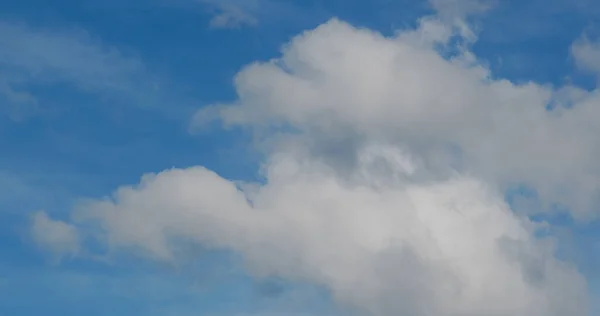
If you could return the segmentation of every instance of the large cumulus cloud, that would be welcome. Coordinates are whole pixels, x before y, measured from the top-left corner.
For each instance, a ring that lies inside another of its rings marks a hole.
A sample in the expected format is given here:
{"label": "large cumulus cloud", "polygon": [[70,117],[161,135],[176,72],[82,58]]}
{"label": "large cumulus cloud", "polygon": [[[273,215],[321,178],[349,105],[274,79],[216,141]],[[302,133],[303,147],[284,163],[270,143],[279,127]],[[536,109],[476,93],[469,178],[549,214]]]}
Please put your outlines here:
{"label": "large cumulus cloud", "polygon": [[232,104],[217,105],[201,110],[193,120],[196,125],[217,118],[229,126],[241,126],[255,132],[265,155],[260,183],[242,183],[226,179],[202,167],[169,170],[144,176],[139,185],[121,187],[109,198],[85,202],[73,212],[70,229],[95,226],[100,233],[91,235],[105,242],[111,252],[130,248],[160,260],[178,260],[181,241],[235,251],[243,256],[250,272],[259,277],[272,275],[319,284],[329,289],[338,302],[368,315],[447,316],[546,316],[587,315],[586,282],[574,268],[554,258],[552,241],[536,237],[537,225],[511,210],[503,199],[503,189],[513,183],[524,183],[538,190],[543,201],[568,205],[579,218],[594,216],[593,194],[599,190],[596,135],[597,94],[569,87],[558,90],[532,83],[520,85],[494,78],[467,49],[474,36],[460,24],[449,24],[435,17],[423,19],[419,28],[388,38],[334,19],[293,39],[284,47],[281,59],[249,65],[237,75],[235,83],[239,99]]}
{"label": "large cumulus cloud", "polygon": [[[469,177],[459,176],[443,181],[418,184],[406,182],[414,171],[400,152],[380,154],[390,148],[376,146],[364,149],[380,160],[363,159],[350,179],[336,177],[337,172],[321,162],[284,154],[275,155],[265,171],[268,182],[262,185],[235,184],[204,168],[177,169],[145,176],[138,186],[120,188],[110,200],[94,201],[81,206],[74,217],[77,223],[94,223],[100,225],[111,250],[137,248],[158,259],[176,260],[178,255],[177,239],[223,249],[230,249],[243,255],[251,272],[258,276],[276,275],[294,280],[314,282],[330,289],[338,301],[373,315],[558,315],[585,315],[585,283],[575,270],[553,258],[551,245],[534,238],[533,225],[516,217],[502,199],[481,182]],[[375,164],[387,164],[392,173],[387,182],[370,172]]]}
{"label": "large cumulus cloud", "polygon": [[[423,19],[419,29],[388,38],[369,30],[355,28],[337,20],[332,20],[314,30],[297,37],[284,47],[282,58],[248,66],[238,74],[235,81],[239,99],[235,103],[202,110],[195,116],[198,125],[215,114],[227,124],[247,126],[256,129],[283,127],[295,129],[305,135],[305,143],[317,149],[334,147],[341,142],[357,145],[366,140],[382,140],[409,147],[438,172],[461,168],[503,188],[515,183],[527,185],[537,190],[546,207],[555,204],[570,208],[577,218],[593,217],[598,205],[597,197],[600,192],[600,164],[596,158],[600,153],[600,144],[597,140],[600,128],[596,121],[600,114],[600,97],[597,91],[589,92],[570,86],[558,89],[533,83],[515,84],[506,80],[493,78],[489,70],[482,66],[465,47],[453,47],[448,44],[455,32],[435,19]],[[348,151],[343,151],[344,159],[348,159]]]}

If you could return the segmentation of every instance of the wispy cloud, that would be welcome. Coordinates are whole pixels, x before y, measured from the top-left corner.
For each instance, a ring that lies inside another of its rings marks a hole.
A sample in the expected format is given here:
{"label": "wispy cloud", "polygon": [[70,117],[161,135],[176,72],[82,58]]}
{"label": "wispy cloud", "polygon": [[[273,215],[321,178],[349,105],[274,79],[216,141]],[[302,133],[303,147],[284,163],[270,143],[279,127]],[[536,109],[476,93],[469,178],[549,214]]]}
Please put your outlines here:
{"label": "wispy cloud", "polygon": [[38,108],[38,101],[36,97],[25,91],[16,90],[5,78],[0,77],[0,94],[8,114],[13,121],[20,121],[37,112]]}
{"label": "wispy cloud", "polygon": [[196,2],[208,7],[213,14],[213,16],[209,23],[210,28],[223,29],[236,29],[244,27],[255,27],[266,24],[283,22],[288,23],[305,19],[310,15],[316,15],[314,11],[308,12],[291,1],[255,0],[195,0]]}
{"label": "wispy cloud", "polygon": [[135,56],[128,56],[119,50],[104,43],[83,30],[49,29],[33,27],[23,23],[10,21],[0,21],[0,90],[13,118],[29,115],[45,101],[36,96],[34,87],[41,85],[65,85],[84,93],[97,94],[108,100],[116,100],[140,106],[151,106],[151,101],[158,91],[158,79],[149,72],[143,62]]}
{"label": "wispy cloud", "polygon": [[600,41],[596,41],[590,40],[587,36],[583,36],[572,44],[571,48],[571,52],[578,67],[585,71],[591,72],[600,75]]}
{"label": "wispy cloud", "polygon": [[439,15],[451,18],[462,18],[469,15],[482,13],[486,11],[496,4],[497,1],[493,0],[429,0],[430,5],[437,11]]}
{"label": "wispy cloud", "polygon": [[254,16],[247,12],[239,6],[233,5],[221,5],[218,9],[219,12],[210,20],[210,26],[213,28],[238,28],[244,26],[254,26],[258,24],[258,19]]}
{"label": "wispy cloud", "polygon": [[199,3],[208,7],[212,13],[213,16],[209,23],[209,27],[217,29],[229,29],[245,27],[252,27],[258,25],[259,21],[258,14],[258,10],[261,6],[266,7],[268,3],[264,0],[250,0],[246,1],[232,0],[195,0]]}

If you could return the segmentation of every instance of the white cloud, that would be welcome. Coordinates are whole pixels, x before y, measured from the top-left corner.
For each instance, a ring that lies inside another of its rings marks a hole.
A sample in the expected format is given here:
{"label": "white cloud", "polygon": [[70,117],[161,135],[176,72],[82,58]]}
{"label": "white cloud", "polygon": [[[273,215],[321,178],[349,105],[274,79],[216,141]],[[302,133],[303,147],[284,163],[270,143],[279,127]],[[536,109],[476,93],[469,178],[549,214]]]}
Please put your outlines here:
{"label": "white cloud", "polygon": [[[557,90],[533,83],[518,85],[502,79],[492,79],[488,70],[477,63],[470,51],[462,51],[452,60],[443,59],[433,48],[449,38],[442,25],[426,18],[421,28],[414,32],[404,32],[393,38],[386,38],[369,30],[357,29],[339,21],[334,20],[296,38],[286,46],[281,59],[249,65],[236,76],[235,83],[239,98],[234,104],[201,110],[196,117],[206,121],[207,113],[217,113],[227,125],[247,126],[256,130],[271,126],[289,126],[303,134],[305,142],[317,151],[340,143],[343,139],[350,144],[357,144],[366,139],[383,140],[408,147],[423,157],[429,166],[448,171],[460,166],[463,170],[503,187],[516,183],[524,183],[538,190],[545,204],[558,203],[568,206],[577,217],[584,218],[598,210],[596,197],[600,191],[600,164],[595,157],[600,156],[599,125],[595,123],[600,114],[600,96],[597,91],[589,92],[572,87]],[[549,103],[559,104],[553,112],[545,109]],[[351,149],[342,153],[348,161]],[[563,105],[577,103],[571,110]]]}
{"label": "white cloud", "polygon": [[[267,183],[240,191],[235,184],[203,168],[176,169],[145,176],[138,187],[120,187],[112,200],[95,201],[81,206],[74,217],[78,223],[96,223],[102,226],[111,249],[141,248],[157,258],[171,260],[177,257],[177,239],[237,251],[246,259],[250,270],[257,276],[276,275],[295,280],[309,281],[327,287],[339,302],[371,315],[509,315],[513,316],[586,315],[585,283],[576,271],[552,257],[552,248],[533,237],[532,225],[516,217],[499,196],[477,180],[462,175],[443,181],[415,183],[410,179],[415,169],[405,167],[408,158],[388,146],[372,145],[365,156],[378,156],[380,160],[364,159],[349,178],[342,178],[327,165],[311,158],[283,152],[273,156],[265,171]],[[383,175],[366,171],[383,164],[389,167],[389,181],[382,184]]]}
{"label": "white cloud", "polygon": [[32,220],[31,232],[35,242],[49,250],[58,258],[62,257],[64,255],[74,255],[78,253],[79,249],[79,237],[76,228],[63,222],[50,219],[45,212],[38,212],[33,215]]}
{"label": "white cloud", "polygon": [[212,19],[208,22],[211,28],[222,29],[240,29],[246,27],[256,27],[260,25],[268,28],[273,27],[277,28],[286,25],[297,24],[305,24],[309,21],[320,20],[315,14],[314,7],[301,5],[293,1],[267,0],[196,0],[193,2],[198,2],[206,6],[213,15]]}
{"label": "white cloud", "polygon": [[219,13],[213,17],[210,21],[210,26],[213,28],[236,28],[244,26],[253,26],[258,24],[258,19],[248,13],[243,11],[243,9],[237,6],[224,6],[219,9]]}
{"label": "white cloud", "polygon": [[571,48],[571,52],[573,56],[578,67],[584,70],[600,75],[600,42],[595,42],[584,36],[572,44]]}
{"label": "white cloud", "polygon": [[11,119],[15,121],[19,121],[35,114],[38,110],[38,99],[28,92],[15,90],[6,80],[0,80],[0,95],[3,95],[6,102],[3,103]]}
{"label": "white cloud", "polygon": [[[284,49],[282,58],[248,66],[234,79],[239,98],[234,104],[216,106],[198,113],[201,122],[216,114],[225,124],[249,128],[265,142],[259,144],[266,154],[263,183],[236,183],[203,168],[175,169],[144,176],[139,186],[122,187],[110,198],[85,202],[72,215],[74,226],[99,225],[102,233],[98,236],[112,251],[135,249],[160,260],[178,260],[180,241],[231,250],[242,255],[254,276],[272,275],[319,284],[329,289],[337,301],[368,315],[449,316],[544,316],[587,315],[586,282],[575,269],[555,258],[551,241],[535,237],[536,225],[511,211],[503,199],[503,188],[517,181],[536,187],[544,201],[566,203],[578,217],[593,216],[594,194],[600,190],[598,162],[597,93],[568,88],[557,90],[535,84],[516,85],[508,81],[491,79],[489,73],[464,46],[459,48],[452,60],[442,58],[438,50],[453,50],[447,43],[457,33],[435,17],[422,20],[420,28],[390,38],[334,20],[293,39]],[[576,102],[574,109],[558,108],[551,112],[544,109],[549,102]],[[470,36],[459,29],[460,36]]]}
{"label": "white cloud", "polygon": [[495,0],[429,0],[429,2],[433,8],[437,11],[438,15],[444,18],[456,18],[461,19],[471,15],[475,15],[483,13],[489,10],[493,6],[498,2]]}
{"label": "white cloud", "polygon": [[211,28],[225,28],[227,29],[256,26],[259,21],[256,13],[260,10],[270,6],[270,2],[265,0],[246,0],[242,1],[236,0],[199,0],[199,2],[209,6],[213,9],[214,15],[209,24]]}

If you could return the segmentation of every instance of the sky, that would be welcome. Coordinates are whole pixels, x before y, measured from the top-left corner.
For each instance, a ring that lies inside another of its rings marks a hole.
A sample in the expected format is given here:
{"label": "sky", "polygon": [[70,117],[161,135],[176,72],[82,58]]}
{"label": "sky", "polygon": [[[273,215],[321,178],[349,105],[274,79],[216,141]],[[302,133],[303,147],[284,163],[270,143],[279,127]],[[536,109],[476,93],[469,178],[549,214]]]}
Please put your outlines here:
{"label": "sky", "polygon": [[592,0],[321,0],[108,0],[0,1],[0,314],[6,315],[297,316],[588,316],[600,313],[600,115],[600,3]]}

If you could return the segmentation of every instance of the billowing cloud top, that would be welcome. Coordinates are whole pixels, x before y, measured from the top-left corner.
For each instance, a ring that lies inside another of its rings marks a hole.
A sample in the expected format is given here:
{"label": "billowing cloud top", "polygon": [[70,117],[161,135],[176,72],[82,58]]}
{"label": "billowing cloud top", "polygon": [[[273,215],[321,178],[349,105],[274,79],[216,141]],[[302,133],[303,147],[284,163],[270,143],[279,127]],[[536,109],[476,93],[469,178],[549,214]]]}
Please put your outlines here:
{"label": "billowing cloud top", "polygon": [[548,206],[557,203],[572,209],[576,217],[588,217],[598,205],[597,197],[600,187],[600,165],[596,158],[600,153],[600,143],[596,141],[600,126],[595,122],[600,113],[600,99],[596,91],[590,93],[571,86],[556,89],[531,83],[518,85],[502,79],[494,79],[486,68],[477,63],[469,51],[454,48],[454,57],[449,59],[441,56],[453,48],[446,45],[453,33],[438,21],[426,19],[416,31],[400,33],[395,38],[386,38],[369,30],[357,29],[335,19],[312,31],[297,37],[285,47],[281,59],[249,66],[239,73],[236,79],[236,87],[240,98],[235,104],[202,110],[196,117],[198,123],[216,112],[226,124],[263,128],[267,126],[289,127],[301,131],[315,147],[331,147],[340,141],[339,136],[356,144],[362,140],[382,140],[410,147],[413,153],[418,153],[431,169],[461,169],[503,187],[517,183],[534,187]]}
{"label": "billowing cloud top", "polygon": [[[256,276],[276,275],[294,280],[308,281],[328,288],[339,303],[370,315],[447,316],[546,316],[587,315],[586,282],[573,267],[554,258],[552,242],[535,236],[537,226],[509,208],[503,199],[503,189],[518,182],[535,188],[544,204],[560,203],[567,206],[581,219],[595,216],[596,194],[600,188],[597,138],[598,94],[571,87],[556,89],[531,83],[520,85],[494,78],[467,49],[474,37],[462,24],[450,24],[433,16],[422,20],[418,29],[399,33],[390,38],[334,19],[293,39],[284,47],[281,59],[250,65],[237,75],[235,83],[239,98],[236,102],[203,109],[194,117],[194,125],[216,117],[229,126],[243,126],[257,133],[266,157],[263,167],[264,183],[241,183],[228,180],[202,167],[169,170],[144,177],[138,186],[120,188],[111,198],[83,203],[73,214],[72,224],[61,223],[39,216],[40,223],[60,230],[58,241],[72,253],[71,228],[98,226],[100,233],[92,236],[106,242],[111,251],[134,249],[159,260],[178,260],[181,240],[239,252]],[[454,36],[463,44],[449,45]]]}

